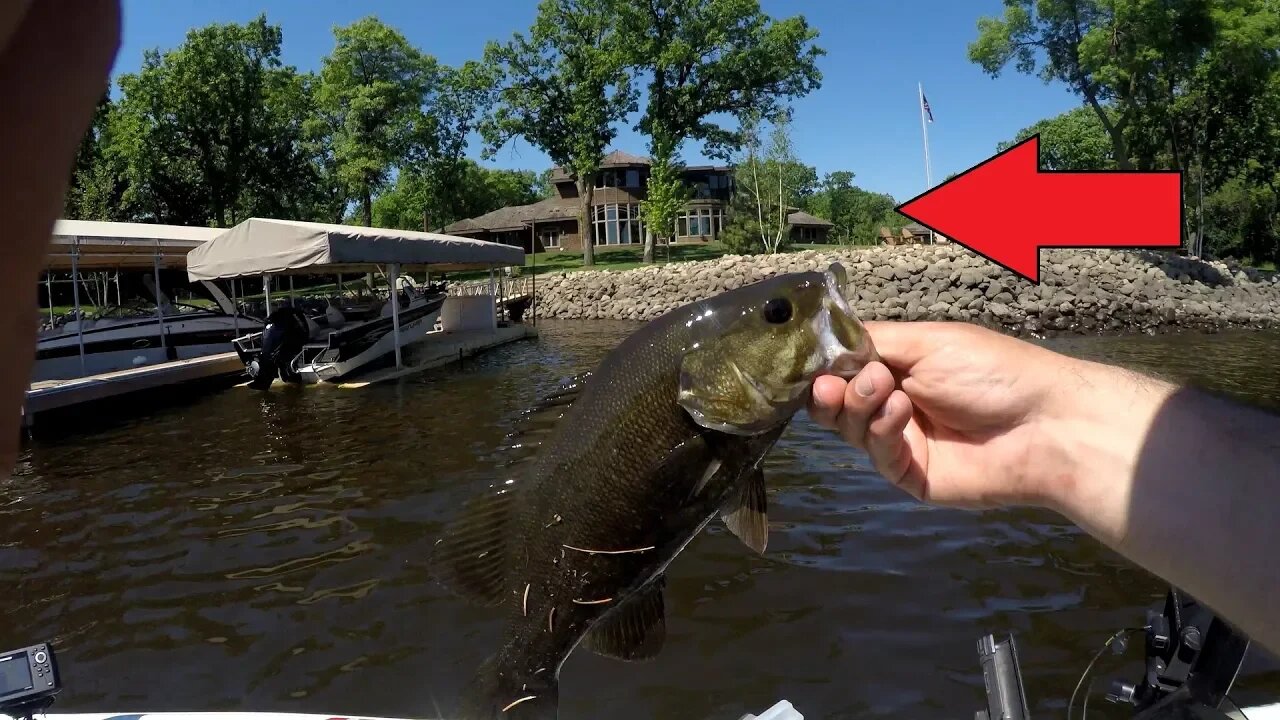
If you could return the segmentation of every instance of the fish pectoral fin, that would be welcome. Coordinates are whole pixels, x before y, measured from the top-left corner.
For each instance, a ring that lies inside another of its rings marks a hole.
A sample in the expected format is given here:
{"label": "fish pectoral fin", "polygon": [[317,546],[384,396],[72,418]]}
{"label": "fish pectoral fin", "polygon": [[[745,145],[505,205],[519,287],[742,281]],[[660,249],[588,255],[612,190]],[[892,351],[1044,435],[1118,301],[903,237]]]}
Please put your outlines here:
{"label": "fish pectoral fin", "polygon": [[448,528],[434,547],[431,560],[432,573],[442,585],[480,605],[497,605],[501,600],[505,583],[508,525],[514,504],[513,488],[507,487],[492,494],[479,497],[469,502],[460,518]]}
{"label": "fish pectoral fin", "polygon": [[656,579],[597,622],[582,640],[586,648],[600,655],[626,661],[649,659],[656,656],[661,649],[665,640],[665,610],[664,605],[665,575],[659,575]]}
{"label": "fish pectoral fin", "polygon": [[727,528],[745,544],[760,554],[765,553],[768,537],[767,508],[767,499],[763,473],[761,468],[757,467],[750,472],[737,497],[731,501],[722,512],[722,517]]}

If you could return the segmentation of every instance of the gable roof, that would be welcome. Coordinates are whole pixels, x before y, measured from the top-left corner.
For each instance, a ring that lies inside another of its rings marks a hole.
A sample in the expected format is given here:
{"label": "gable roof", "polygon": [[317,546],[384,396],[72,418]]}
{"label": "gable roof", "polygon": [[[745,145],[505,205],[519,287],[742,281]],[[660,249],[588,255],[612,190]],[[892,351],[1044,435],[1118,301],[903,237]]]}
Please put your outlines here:
{"label": "gable roof", "polygon": [[801,227],[833,227],[833,223],[824,219],[819,218],[803,211],[796,210],[792,212],[787,216],[787,220],[790,225]]}

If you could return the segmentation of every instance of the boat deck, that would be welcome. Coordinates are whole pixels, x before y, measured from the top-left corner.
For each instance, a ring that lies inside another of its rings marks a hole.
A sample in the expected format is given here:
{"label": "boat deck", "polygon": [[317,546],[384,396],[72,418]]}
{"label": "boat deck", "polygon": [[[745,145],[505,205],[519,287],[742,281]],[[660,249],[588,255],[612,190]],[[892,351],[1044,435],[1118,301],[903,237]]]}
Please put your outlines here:
{"label": "boat deck", "polygon": [[460,361],[488,349],[537,335],[537,330],[529,325],[516,323],[506,327],[499,327],[493,330],[439,331],[430,333],[420,341],[405,347],[402,353],[403,367],[394,367],[376,371],[350,381],[337,383],[338,387],[349,388],[363,387],[374,383],[390,381],[410,374]]}
{"label": "boat deck", "polygon": [[30,425],[36,415],[42,412],[120,396],[142,390],[244,372],[244,366],[235,351],[189,359],[172,361],[71,379],[40,381],[33,383],[27,391],[23,415],[24,424]]}

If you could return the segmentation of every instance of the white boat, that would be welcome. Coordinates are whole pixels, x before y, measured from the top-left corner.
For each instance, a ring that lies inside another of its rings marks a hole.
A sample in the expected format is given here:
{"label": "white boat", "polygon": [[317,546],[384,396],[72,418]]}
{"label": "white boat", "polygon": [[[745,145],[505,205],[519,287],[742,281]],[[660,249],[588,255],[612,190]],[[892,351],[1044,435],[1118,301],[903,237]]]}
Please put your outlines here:
{"label": "white boat", "polygon": [[211,308],[171,301],[163,291],[156,288],[148,275],[147,287],[153,294],[152,302],[128,306],[112,305],[91,314],[74,313],[38,334],[32,381],[68,379],[226,352],[237,335],[263,328],[263,321],[240,312],[218,287],[206,281],[199,284],[213,299],[215,307]]}
{"label": "white boat", "polygon": [[[308,314],[300,308],[291,306],[273,312],[262,331],[235,338],[234,345],[252,379],[251,386],[265,389],[277,378],[286,382],[306,384],[341,381],[359,372],[381,367],[393,361],[397,350],[419,341],[435,328],[447,294],[442,290],[430,289],[422,290],[406,282],[395,300],[378,298],[373,303],[347,304],[331,301],[324,313]],[[399,327],[397,343],[396,319]]]}
{"label": "white boat", "polygon": [[[163,271],[184,267],[188,252],[222,233],[222,229],[142,223],[103,222],[60,219],[54,225],[45,260],[46,301],[53,305],[54,285],[70,283],[74,310],[61,318],[50,315],[38,336],[31,381],[71,379],[165,362],[229,352],[234,337],[262,327],[262,320],[245,314],[211,281],[194,282],[192,289],[205,295],[212,308],[174,302],[156,284]],[[115,276],[117,304],[108,304],[106,286],[93,303],[103,309],[86,314],[81,303],[81,286],[88,288],[86,272]],[[145,273],[144,282],[150,297],[133,306],[125,305],[120,293],[120,273]]]}
{"label": "white boat", "polygon": [[494,268],[523,265],[524,253],[520,247],[434,233],[272,219],[250,218],[187,253],[187,273],[192,281],[287,275],[336,275],[340,282],[343,274],[381,273],[386,280],[386,294],[360,308],[345,304],[340,296],[309,312],[294,303],[270,313],[261,332],[244,334],[233,342],[256,386],[265,389],[277,379],[293,383],[309,384],[346,380],[356,373],[391,364],[403,368],[403,349],[432,333],[449,297],[441,286],[418,287],[405,273],[489,269],[492,284]]}

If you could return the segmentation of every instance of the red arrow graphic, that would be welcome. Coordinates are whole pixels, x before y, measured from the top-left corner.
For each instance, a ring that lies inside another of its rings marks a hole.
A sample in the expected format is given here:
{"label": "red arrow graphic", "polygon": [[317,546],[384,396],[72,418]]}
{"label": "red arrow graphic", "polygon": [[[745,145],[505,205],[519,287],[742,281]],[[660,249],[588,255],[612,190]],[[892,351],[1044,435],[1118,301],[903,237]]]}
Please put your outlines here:
{"label": "red arrow graphic", "polygon": [[1135,172],[1125,171],[1097,171],[1085,172],[1045,171],[1039,168],[1039,133],[895,208],[899,213],[1014,272],[1039,284],[1039,256],[1041,248],[1066,247],[1091,248],[1171,248],[1180,246],[1182,178],[1178,171]]}

